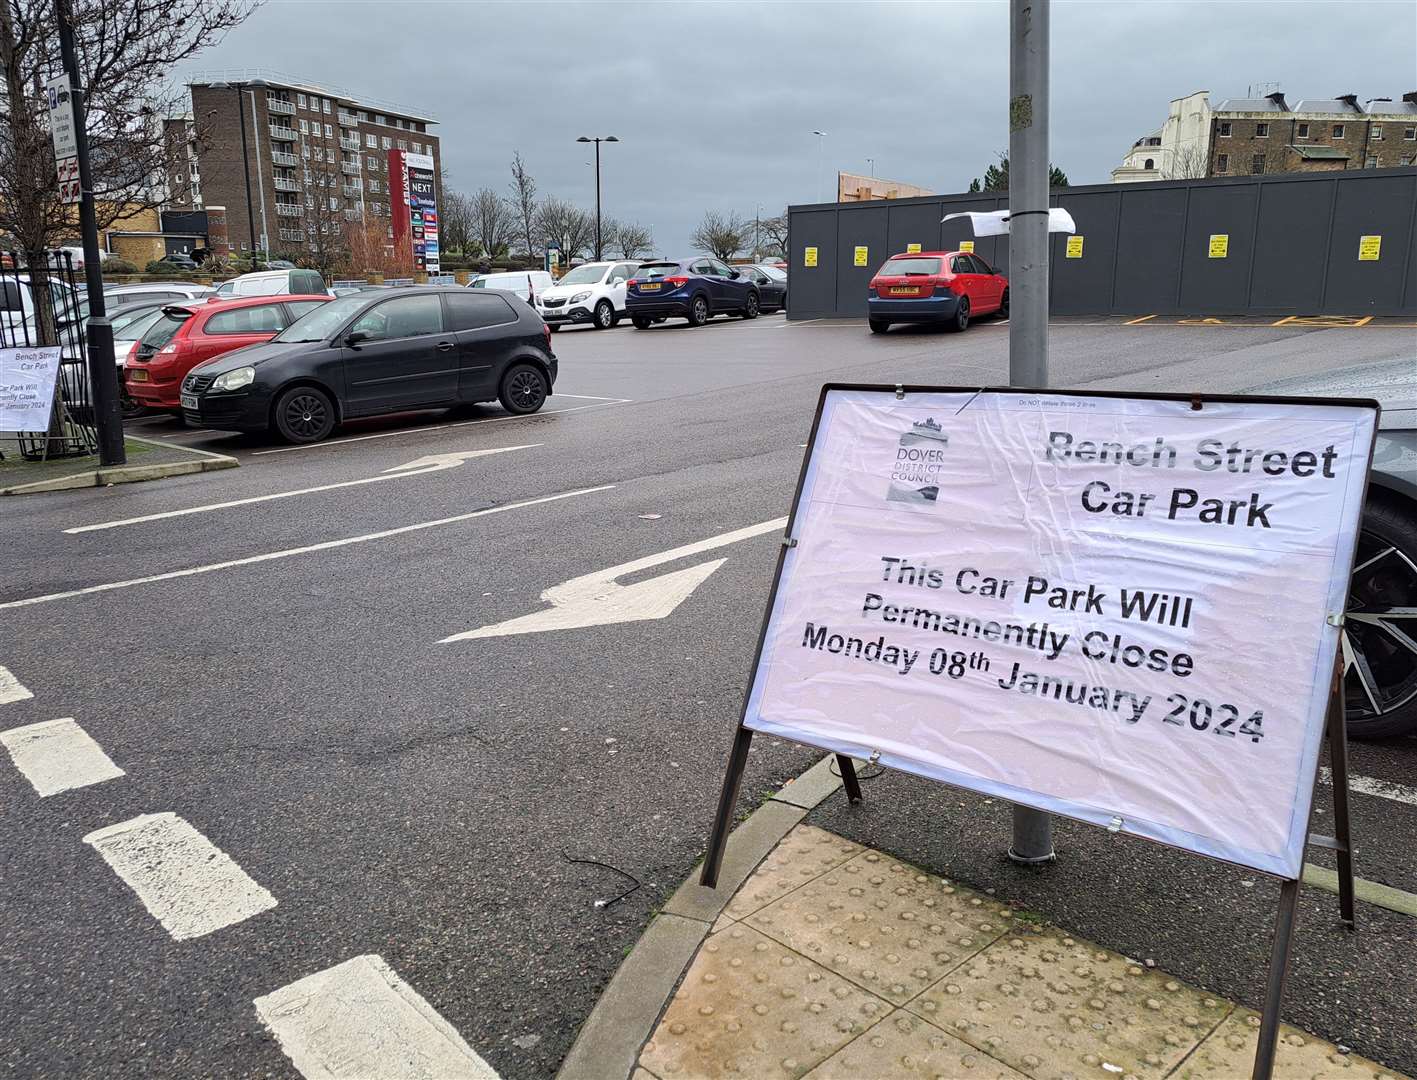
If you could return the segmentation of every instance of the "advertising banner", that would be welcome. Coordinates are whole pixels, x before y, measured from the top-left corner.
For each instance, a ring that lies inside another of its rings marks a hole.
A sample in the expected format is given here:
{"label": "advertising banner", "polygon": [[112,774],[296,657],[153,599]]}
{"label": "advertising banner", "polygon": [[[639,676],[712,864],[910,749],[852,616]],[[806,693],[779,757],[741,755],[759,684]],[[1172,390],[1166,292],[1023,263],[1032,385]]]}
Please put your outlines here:
{"label": "advertising banner", "polygon": [[746,726],[1289,878],[1299,875],[1339,633],[1335,621],[1343,611],[1377,417],[1374,403],[1249,399],[1216,401],[1076,393],[827,387],[812,442],[743,720]]}
{"label": "advertising banner", "polygon": [[410,233],[415,268],[432,273],[439,273],[440,263],[438,238],[438,220],[436,200],[434,162],[431,155],[404,153],[403,158],[407,174],[406,184]]}
{"label": "advertising banner", "polygon": [[60,363],[61,348],[55,347],[0,348],[0,432],[42,432],[48,429],[54,394],[54,387]]}

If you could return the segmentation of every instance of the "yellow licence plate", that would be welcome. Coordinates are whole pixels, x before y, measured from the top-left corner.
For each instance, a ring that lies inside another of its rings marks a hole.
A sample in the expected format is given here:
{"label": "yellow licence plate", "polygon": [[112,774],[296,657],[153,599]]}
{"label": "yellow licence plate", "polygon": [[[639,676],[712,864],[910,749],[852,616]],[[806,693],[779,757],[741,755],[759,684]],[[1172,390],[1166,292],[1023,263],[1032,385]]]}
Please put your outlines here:
{"label": "yellow licence plate", "polygon": [[658,291],[661,289],[661,284],[657,283],[646,283],[639,286],[641,292]]}
{"label": "yellow licence plate", "polygon": [[149,380],[149,374],[146,370],[140,369],[131,369],[129,373],[130,380],[136,382],[145,382]]}
{"label": "yellow licence plate", "polygon": [[918,295],[918,289],[914,287],[891,287],[889,290],[890,295],[909,296]]}

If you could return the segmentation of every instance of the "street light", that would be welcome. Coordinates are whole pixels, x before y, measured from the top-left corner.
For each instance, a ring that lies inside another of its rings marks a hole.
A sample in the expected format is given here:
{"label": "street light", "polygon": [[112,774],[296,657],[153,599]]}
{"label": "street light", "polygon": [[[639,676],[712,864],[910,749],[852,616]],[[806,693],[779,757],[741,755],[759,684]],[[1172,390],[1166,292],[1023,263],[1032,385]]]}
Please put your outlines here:
{"label": "street light", "polygon": [[875,168],[874,167],[874,158],[868,157],[866,159],[870,173],[871,178],[874,179]]}
{"label": "street light", "polygon": [[613,135],[606,137],[589,137],[583,136],[576,138],[578,143],[595,143],[596,206],[595,260],[599,261],[602,257],[601,208],[600,148],[601,142],[614,143],[621,141]]}
{"label": "street light", "polygon": [[823,175],[823,141],[828,132],[820,130],[813,130],[812,134],[818,137],[819,155],[818,168],[819,202],[823,201],[822,179]]}

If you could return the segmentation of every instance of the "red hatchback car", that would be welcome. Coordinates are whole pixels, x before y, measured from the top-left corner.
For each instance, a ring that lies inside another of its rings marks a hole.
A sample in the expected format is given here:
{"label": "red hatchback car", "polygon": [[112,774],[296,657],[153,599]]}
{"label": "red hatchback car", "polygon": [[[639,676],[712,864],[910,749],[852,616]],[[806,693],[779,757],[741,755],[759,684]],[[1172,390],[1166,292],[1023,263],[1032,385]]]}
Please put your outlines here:
{"label": "red hatchback car", "polygon": [[893,323],[942,323],[960,332],[966,329],[972,317],[994,313],[1007,319],[1009,307],[1008,279],[992,268],[979,256],[968,251],[910,253],[891,256],[869,283],[868,306],[869,328],[874,333],[885,333]]}
{"label": "red hatchback car", "polygon": [[266,342],[301,316],[332,299],[322,295],[261,296],[169,305],[163,309],[163,315],[133,346],[122,370],[126,391],[140,405],[182,416],[179,390],[183,379],[196,365],[245,346]]}

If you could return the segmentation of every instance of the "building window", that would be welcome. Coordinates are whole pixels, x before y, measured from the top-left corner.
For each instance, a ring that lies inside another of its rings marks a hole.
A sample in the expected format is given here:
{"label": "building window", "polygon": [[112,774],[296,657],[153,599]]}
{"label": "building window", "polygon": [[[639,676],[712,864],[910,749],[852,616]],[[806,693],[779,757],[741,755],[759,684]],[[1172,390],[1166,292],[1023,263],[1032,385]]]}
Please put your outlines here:
{"label": "building window", "polygon": [[1334,124],[1332,127],[1332,137],[1335,139],[1340,139],[1344,138],[1345,130],[1345,124]]}
{"label": "building window", "polygon": [[382,148],[387,151],[393,148],[393,141],[391,137],[385,136],[382,139]]}
{"label": "building window", "polygon": [[337,160],[334,148],[326,148],[326,161],[330,164],[335,164]]}
{"label": "building window", "polygon": [[329,210],[337,210],[339,206],[339,202],[336,197],[332,196],[329,199]]}
{"label": "building window", "polygon": [[423,149],[422,144],[418,142],[412,142],[412,148],[413,152],[417,154],[421,154]]}
{"label": "building window", "polygon": [[1154,159],[1149,158],[1145,160],[1144,168],[1147,170],[1153,170],[1155,167],[1154,163]]}
{"label": "building window", "polygon": [[1306,122],[1297,124],[1297,138],[1304,139],[1309,138],[1309,131],[1310,125]]}
{"label": "building window", "polygon": [[314,209],[314,196],[310,194],[306,194],[306,204],[307,208]]}
{"label": "building window", "polygon": [[1266,122],[1257,122],[1255,129],[1255,137],[1260,138],[1266,138],[1269,134],[1269,124]]}
{"label": "building window", "polygon": [[370,179],[368,186],[371,193],[378,193],[380,189],[380,182],[376,179]]}
{"label": "building window", "polygon": [[1256,175],[1263,174],[1265,170],[1265,154],[1253,154],[1250,173]]}
{"label": "building window", "polygon": [[397,142],[398,147],[400,150],[407,151],[408,146],[407,140],[399,139]]}
{"label": "building window", "polygon": [[303,117],[298,121],[300,133],[308,135],[308,123]]}
{"label": "building window", "polygon": [[1412,158],[1408,155],[1403,155],[1400,159],[1400,163],[1403,167],[1412,164]]}
{"label": "building window", "polygon": [[378,143],[377,136],[371,133],[366,133],[366,148],[373,149],[377,148]]}
{"label": "building window", "polygon": [[1222,173],[1228,171],[1229,158],[1228,154],[1221,154],[1217,155],[1216,171]]}
{"label": "building window", "polygon": [[1371,141],[1382,141],[1382,126],[1379,124],[1371,124]]}
{"label": "building window", "polygon": [[323,101],[323,112],[328,115],[332,110],[332,103],[330,99],[326,98]]}
{"label": "building window", "polygon": [[324,134],[326,138],[333,138],[332,125],[327,122],[324,126]]}
{"label": "building window", "polygon": [[386,117],[382,114],[375,114],[374,122],[381,125],[387,125]]}
{"label": "building window", "polygon": [[299,108],[307,108],[307,100],[306,95],[302,93],[297,93],[297,104]]}
{"label": "building window", "polygon": [[1365,168],[1373,168],[1377,167],[1378,161],[1377,156],[1369,155],[1365,161]]}
{"label": "building window", "polygon": [[363,122],[369,122],[370,116],[368,112],[364,110],[359,110],[358,115],[359,119]]}
{"label": "building window", "polygon": [[1232,126],[1230,121],[1224,121],[1219,123],[1219,133],[1220,137],[1231,137],[1232,131]]}
{"label": "building window", "polygon": [[309,144],[302,144],[302,155],[307,161],[311,156],[311,148]]}

